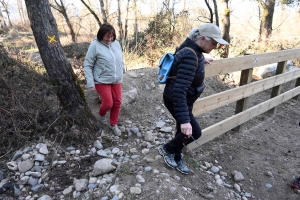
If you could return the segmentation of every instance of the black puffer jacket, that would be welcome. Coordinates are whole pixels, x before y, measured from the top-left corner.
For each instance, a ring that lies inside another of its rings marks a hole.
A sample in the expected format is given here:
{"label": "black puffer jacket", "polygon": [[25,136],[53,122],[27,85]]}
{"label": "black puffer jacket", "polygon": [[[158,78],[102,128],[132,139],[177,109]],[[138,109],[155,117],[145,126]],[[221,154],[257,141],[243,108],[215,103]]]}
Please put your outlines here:
{"label": "black puffer jacket", "polygon": [[[205,59],[202,53],[203,51],[195,42],[188,38],[180,45],[180,46],[177,50],[171,72],[170,76],[176,76],[176,80],[168,80],[165,87],[163,95],[171,101],[172,99],[176,117],[176,121],[181,124],[185,123],[190,122],[189,112],[192,112],[193,106],[194,103],[204,90],[204,83],[205,71],[204,67],[205,63]],[[183,47],[189,47],[193,49],[196,53],[198,57],[198,67],[196,71],[196,64],[197,60],[195,54],[190,50]]]}

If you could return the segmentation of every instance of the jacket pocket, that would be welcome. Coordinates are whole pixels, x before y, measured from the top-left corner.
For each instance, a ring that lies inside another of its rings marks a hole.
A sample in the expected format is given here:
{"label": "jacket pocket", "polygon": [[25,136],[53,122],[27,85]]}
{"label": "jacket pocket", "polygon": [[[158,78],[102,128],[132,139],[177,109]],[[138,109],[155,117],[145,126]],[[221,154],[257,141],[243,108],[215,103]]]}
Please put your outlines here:
{"label": "jacket pocket", "polygon": [[205,85],[203,82],[202,85],[198,87],[190,87],[188,91],[187,92],[187,101],[189,104],[193,104],[200,96],[204,90],[205,86]]}
{"label": "jacket pocket", "polygon": [[99,69],[101,68],[97,69],[96,73],[94,74],[97,75],[98,78],[100,78],[104,73],[103,69]]}
{"label": "jacket pocket", "polygon": [[199,96],[203,93],[205,86],[205,85],[203,82],[202,85],[196,88],[197,92],[197,97],[201,97]]}

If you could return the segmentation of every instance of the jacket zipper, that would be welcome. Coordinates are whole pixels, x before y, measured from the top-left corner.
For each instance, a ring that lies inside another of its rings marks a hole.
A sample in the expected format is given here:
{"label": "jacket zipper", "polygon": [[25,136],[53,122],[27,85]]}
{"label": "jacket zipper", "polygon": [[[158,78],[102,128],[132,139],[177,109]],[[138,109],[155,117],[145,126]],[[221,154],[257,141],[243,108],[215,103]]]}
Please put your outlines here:
{"label": "jacket zipper", "polygon": [[109,45],[109,49],[111,54],[113,57],[114,62],[114,66],[115,70],[114,73],[115,83],[116,81],[116,64],[115,57],[111,49],[111,45]]}

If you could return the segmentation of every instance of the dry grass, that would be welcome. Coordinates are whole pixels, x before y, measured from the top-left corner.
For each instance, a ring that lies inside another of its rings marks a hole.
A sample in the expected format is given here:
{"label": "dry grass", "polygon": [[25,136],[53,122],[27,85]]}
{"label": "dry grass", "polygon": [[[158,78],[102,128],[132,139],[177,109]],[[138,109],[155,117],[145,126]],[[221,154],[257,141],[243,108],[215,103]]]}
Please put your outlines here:
{"label": "dry grass", "polygon": [[[46,113],[54,112],[52,109],[55,104],[57,97],[50,92],[47,88],[47,77],[37,73],[33,70],[33,66],[19,62],[19,59],[22,59],[22,54],[11,50],[7,53],[5,49],[1,48],[0,52],[1,60],[1,71],[0,80],[2,87],[0,94],[1,109],[0,110],[1,131],[0,156],[3,156],[8,151],[23,145],[29,140],[31,140],[37,136],[36,133],[48,129],[48,120],[43,117],[50,117]],[[49,120],[54,119],[51,116]]]}
{"label": "dry grass", "polygon": [[131,70],[145,68],[153,67],[146,62],[145,63],[146,58],[142,56],[140,56],[136,54],[124,51],[126,52],[123,53],[125,65],[126,69],[126,71]]}
{"label": "dry grass", "polygon": [[38,140],[42,137],[46,138],[51,137],[54,141],[58,140],[62,144],[70,144],[75,143],[79,140],[84,142],[89,140],[87,136],[88,130],[84,127],[80,127],[76,125],[76,120],[65,112],[64,113],[55,91],[42,65],[36,63],[28,62],[28,58],[24,51],[20,51],[15,48],[11,49],[0,47],[0,83],[1,87],[0,94],[0,155],[1,161],[8,160],[17,149]]}
{"label": "dry grass", "polygon": [[[95,39],[96,37],[96,35],[78,35],[76,39],[78,40],[75,42],[79,43],[84,42],[89,42],[89,43]],[[60,37],[60,41],[63,47],[64,46],[70,44],[72,40],[71,41],[71,36],[69,35],[64,35],[66,34],[62,35],[61,33]]]}

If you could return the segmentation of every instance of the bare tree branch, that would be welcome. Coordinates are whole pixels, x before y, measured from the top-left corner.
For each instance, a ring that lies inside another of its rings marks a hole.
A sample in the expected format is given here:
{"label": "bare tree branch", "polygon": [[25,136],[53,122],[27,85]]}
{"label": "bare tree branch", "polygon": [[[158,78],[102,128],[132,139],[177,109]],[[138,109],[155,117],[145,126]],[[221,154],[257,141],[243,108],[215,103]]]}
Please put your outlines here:
{"label": "bare tree branch", "polygon": [[83,0],[80,0],[84,5],[90,12],[94,17],[96,20],[99,26],[100,27],[102,23],[101,22],[94,10]]}

